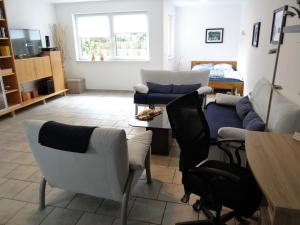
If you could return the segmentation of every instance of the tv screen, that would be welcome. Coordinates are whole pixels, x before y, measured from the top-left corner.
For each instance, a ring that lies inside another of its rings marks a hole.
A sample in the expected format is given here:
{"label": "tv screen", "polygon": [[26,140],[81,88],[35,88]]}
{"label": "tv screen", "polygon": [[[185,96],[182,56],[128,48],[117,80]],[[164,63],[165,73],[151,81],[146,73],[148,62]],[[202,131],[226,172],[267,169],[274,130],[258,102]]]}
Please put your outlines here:
{"label": "tv screen", "polygon": [[40,54],[42,50],[42,45],[40,32],[39,30],[25,29],[11,29],[10,32],[14,54],[16,58],[23,58],[36,56]]}

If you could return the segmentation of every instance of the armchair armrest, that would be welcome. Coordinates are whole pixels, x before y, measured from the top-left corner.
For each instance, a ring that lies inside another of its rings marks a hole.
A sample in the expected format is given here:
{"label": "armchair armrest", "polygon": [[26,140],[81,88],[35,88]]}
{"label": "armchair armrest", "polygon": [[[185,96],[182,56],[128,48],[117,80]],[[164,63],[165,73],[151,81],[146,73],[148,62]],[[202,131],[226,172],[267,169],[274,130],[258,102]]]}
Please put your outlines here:
{"label": "armchair armrest", "polygon": [[196,175],[207,175],[215,177],[217,176],[223,177],[233,182],[237,183],[240,181],[240,177],[237,176],[229,172],[222,170],[214,168],[208,167],[202,166],[204,167],[196,167],[192,169],[189,170],[190,173]]}
{"label": "armchair armrest", "polygon": [[142,84],[136,84],[138,85],[134,85],[133,89],[135,89],[133,90],[140,93],[144,93],[147,94],[149,90],[149,89],[146,85]]}
{"label": "armchair armrest", "polygon": [[218,136],[223,139],[232,138],[236,139],[245,140],[245,135],[246,137],[247,130],[245,129],[230,127],[223,127],[218,130]]}
{"label": "armchair armrest", "polygon": [[219,104],[235,106],[237,103],[242,97],[238,96],[231,95],[218,93],[216,95],[216,103]]}
{"label": "armchair armrest", "polygon": [[130,168],[134,170],[143,170],[145,167],[145,160],[151,145],[152,139],[152,131],[146,131],[135,136],[127,141],[128,148],[129,164]]}
{"label": "armchair armrest", "polygon": [[209,94],[213,92],[213,89],[211,87],[207,86],[202,86],[204,87],[201,87],[197,90],[199,95],[204,95]]}

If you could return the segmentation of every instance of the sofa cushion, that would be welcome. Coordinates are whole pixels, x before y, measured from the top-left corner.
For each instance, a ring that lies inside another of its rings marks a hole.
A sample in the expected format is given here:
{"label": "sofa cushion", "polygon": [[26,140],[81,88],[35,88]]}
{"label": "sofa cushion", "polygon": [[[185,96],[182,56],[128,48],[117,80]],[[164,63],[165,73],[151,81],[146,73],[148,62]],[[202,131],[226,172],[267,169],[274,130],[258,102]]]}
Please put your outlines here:
{"label": "sofa cushion", "polygon": [[255,111],[252,111],[247,114],[248,115],[244,118],[243,123],[243,128],[244,128],[251,131],[264,131],[265,125],[261,118],[258,115]]}
{"label": "sofa cushion", "polygon": [[175,94],[171,93],[167,94],[159,93],[149,93],[147,99],[148,104],[167,104],[171,101],[177,98],[178,97],[182,96],[182,94]]}
{"label": "sofa cushion", "polygon": [[241,119],[240,119],[236,113],[236,110],[234,106],[222,105],[213,102],[208,104],[204,112],[206,118],[210,128],[210,134],[212,139],[217,139],[218,137],[218,132],[219,128],[224,127],[230,127],[243,128],[243,124]]}
{"label": "sofa cushion", "polygon": [[244,96],[246,97],[241,98],[237,104],[236,105],[236,113],[237,113],[241,120],[245,120],[244,119],[249,112],[253,110],[253,108],[249,99],[248,96]]}
{"label": "sofa cushion", "polygon": [[172,93],[173,85],[174,84],[163,85],[155,83],[149,82],[147,82],[147,85],[149,89],[149,92],[156,93]]}
{"label": "sofa cushion", "polygon": [[138,84],[136,85],[132,88],[136,91],[134,92],[144,93],[146,93],[144,94],[148,93],[149,89],[146,85],[142,84]]}
{"label": "sofa cushion", "polygon": [[217,93],[216,96],[216,103],[224,105],[235,106],[236,106],[236,105],[241,98],[240,96],[236,96],[227,94]]}
{"label": "sofa cushion", "polygon": [[134,103],[137,104],[147,104],[147,98],[148,94],[136,92],[134,95]]}
{"label": "sofa cushion", "polygon": [[201,83],[197,83],[199,84],[182,85],[173,85],[172,93],[179,94],[184,94],[189,93],[195,91],[201,87]]}

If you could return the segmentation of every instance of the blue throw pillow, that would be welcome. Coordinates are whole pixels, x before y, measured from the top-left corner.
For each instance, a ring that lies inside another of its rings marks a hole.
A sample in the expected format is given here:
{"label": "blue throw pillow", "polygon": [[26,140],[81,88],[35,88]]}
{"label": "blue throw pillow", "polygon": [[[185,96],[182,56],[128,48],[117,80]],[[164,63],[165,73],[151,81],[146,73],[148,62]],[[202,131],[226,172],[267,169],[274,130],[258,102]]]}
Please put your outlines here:
{"label": "blue throw pillow", "polygon": [[201,83],[197,84],[193,84],[185,85],[173,85],[173,89],[172,93],[177,94],[184,94],[192,92],[200,88],[201,87]]}
{"label": "blue throw pillow", "polygon": [[249,112],[253,110],[252,104],[251,103],[248,97],[249,96],[244,96],[246,97],[241,98],[237,104],[236,105],[236,112],[241,120],[245,120],[244,119]]}
{"label": "blue throw pillow", "polygon": [[246,116],[243,121],[243,128],[247,130],[254,131],[264,131],[265,127],[265,125],[261,118],[258,115],[255,111],[250,111]]}
{"label": "blue throw pillow", "polygon": [[158,83],[147,82],[147,85],[149,89],[149,92],[154,93],[172,93],[173,85],[173,84],[166,85],[156,84]]}

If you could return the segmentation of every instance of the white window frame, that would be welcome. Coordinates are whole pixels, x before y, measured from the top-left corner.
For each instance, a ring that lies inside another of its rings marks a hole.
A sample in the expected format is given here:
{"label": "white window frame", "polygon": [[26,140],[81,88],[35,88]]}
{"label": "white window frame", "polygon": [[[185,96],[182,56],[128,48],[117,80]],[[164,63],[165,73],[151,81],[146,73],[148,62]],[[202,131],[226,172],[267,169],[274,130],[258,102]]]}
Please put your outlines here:
{"label": "white window frame", "polygon": [[[81,42],[78,31],[78,18],[82,16],[107,16],[109,20],[110,32],[111,47],[112,57],[105,60],[106,61],[149,61],[150,56],[150,52],[149,47],[150,49],[149,40],[149,17],[148,12],[144,11],[140,11],[136,12],[126,12],[104,13],[100,13],[78,14],[74,14],[73,16],[73,20],[74,34],[75,44],[76,60],[79,61],[92,61],[88,59],[79,58],[82,54]],[[113,17],[117,15],[138,15],[141,14],[146,15],[147,21],[146,41],[147,47],[147,56],[144,58],[128,58],[120,57],[116,56],[116,37],[114,31],[113,21]]]}

